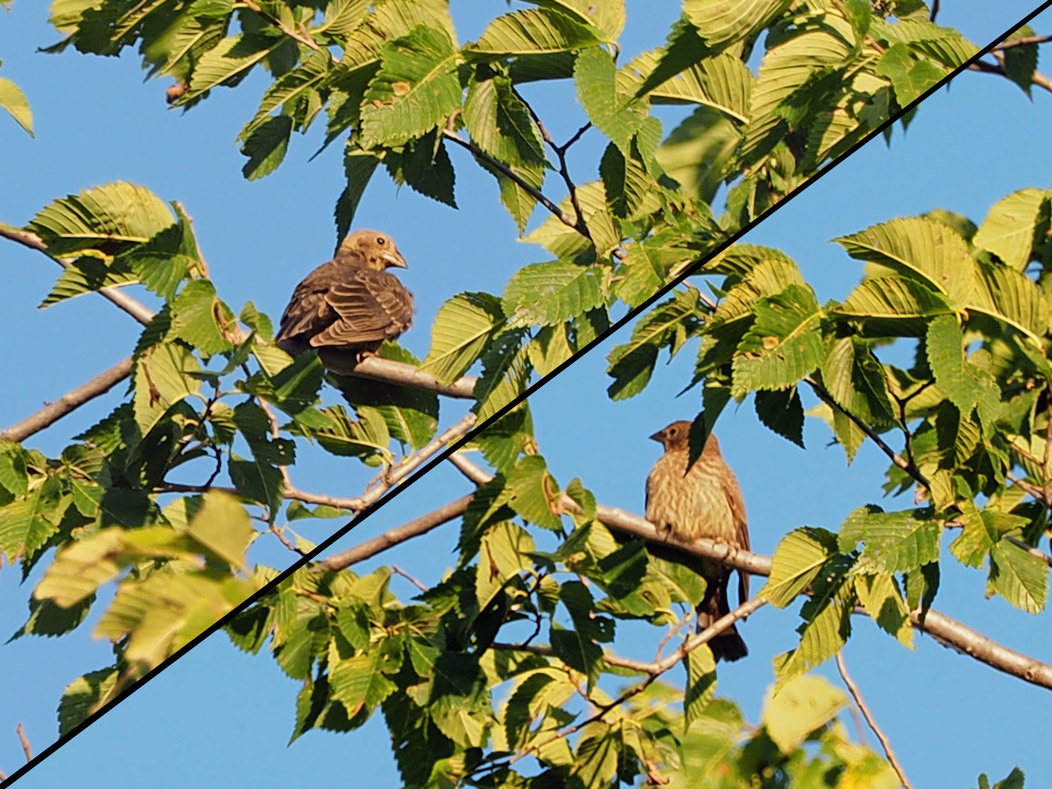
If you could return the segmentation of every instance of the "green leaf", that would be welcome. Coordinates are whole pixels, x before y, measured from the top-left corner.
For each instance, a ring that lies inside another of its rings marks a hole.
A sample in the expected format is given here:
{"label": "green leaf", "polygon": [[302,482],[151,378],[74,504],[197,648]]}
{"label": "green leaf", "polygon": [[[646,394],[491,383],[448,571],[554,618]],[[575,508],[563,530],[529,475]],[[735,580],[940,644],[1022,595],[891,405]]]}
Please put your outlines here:
{"label": "green leaf", "polygon": [[498,328],[503,325],[504,317],[499,302],[488,293],[460,293],[445,302],[439,310],[432,326],[431,346],[427,356],[420,366],[421,371],[429,373],[444,383],[450,383],[464,374],[479,357]]}
{"label": "green leaf", "polygon": [[[430,441],[437,428],[439,408],[438,396],[435,392],[411,386],[405,386],[351,376],[343,377],[330,374],[330,380],[334,380],[349,403],[356,407],[369,405],[382,415],[391,437],[404,444],[414,448],[420,448]],[[391,342],[385,342],[376,354],[383,358],[416,365],[418,361],[410,352]]]}
{"label": "green leaf", "polygon": [[965,417],[971,414],[973,408],[978,404],[980,417],[984,423],[992,420],[997,412],[1001,399],[1001,392],[994,377],[964,358],[964,335],[954,316],[947,315],[934,318],[929,324],[926,340],[926,348],[929,365],[939,387]]}
{"label": "green leaf", "polygon": [[65,688],[58,707],[59,735],[64,736],[90,717],[103,705],[111,699],[117,691],[121,672],[115,668],[108,668],[88,673],[78,678]]}
{"label": "green leaf", "polygon": [[883,512],[879,507],[868,505],[857,509],[850,514],[842,526],[839,537],[840,551],[847,552],[854,550],[860,541],[864,542],[858,564],[860,571],[896,573],[903,572],[937,561],[939,553],[940,524],[932,519],[933,514],[930,509],[913,510],[902,512]]}
{"label": "green leaf", "polygon": [[804,413],[797,388],[794,386],[787,389],[770,391],[757,391],[755,397],[755,407],[757,415],[763,424],[776,433],[804,449],[803,436]]}
{"label": "green leaf", "polygon": [[522,166],[543,167],[547,164],[540,135],[526,105],[516,93],[509,78],[501,75],[495,75],[488,80],[471,80],[464,108],[464,120],[471,139],[479,148],[505,164]]}
{"label": "green leaf", "polygon": [[461,90],[456,70],[460,54],[444,31],[419,25],[406,35],[385,43],[381,50],[381,67],[370,83],[365,95],[361,113],[361,143],[366,149],[382,145],[390,147],[401,145],[445,123],[446,119],[461,106]]}
{"label": "green leaf", "polygon": [[912,102],[938,82],[946,73],[926,59],[914,59],[907,46],[898,42],[889,47],[874,66],[875,73],[885,77],[891,81],[898,104],[903,107]]}
{"label": "green leaf", "polygon": [[1043,343],[1043,339],[1049,330],[1051,308],[1047,298],[1036,283],[1020,271],[1003,266],[983,265],[979,270],[972,299],[967,306],[970,310],[987,314],[1023,333],[1039,346]]}
{"label": "green leaf", "polygon": [[525,530],[516,524],[502,522],[490,527],[482,537],[475,583],[475,591],[479,610],[484,609],[497,594],[507,581],[522,571],[532,567],[532,561],[528,555],[535,547],[533,540]]}
{"label": "green leaf", "polygon": [[733,360],[733,394],[739,397],[750,391],[780,389],[794,384],[819,366],[825,353],[819,325],[824,312],[819,306],[813,292],[808,286],[791,285],[779,294],[761,299],[756,303],[756,320],[744,337]]}
{"label": "green leaf", "polygon": [[684,697],[684,716],[688,729],[693,722],[701,717],[714,696],[717,681],[715,660],[708,644],[704,644],[699,648],[692,651],[686,656],[687,685]]}
{"label": "green leaf", "polygon": [[[1005,75],[1022,89],[1030,97],[1031,88],[1038,63],[1039,53],[1037,43],[1007,48],[1003,50],[1003,64]],[[1005,41],[1005,43],[1035,35],[1034,30],[1028,25],[1024,25],[1015,30]]]}
{"label": "green leaf", "polygon": [[902,597],[895,579],[890,573],[882,573],[875,575],[858,575],[855,580],[855,590],[860,602],[877,625],[900,641],[905,646],[913,649],[913,630],[907,606]]}
{"label": "green leaf", "polygon": [[201,382],[194,374],[200,372],[200,366],[190,350],[180,343],[162,342],[145,349],[138,355],[133,374],[133,402],[135,418],[141,433],[145,436],[172,405],[199,391]]}
{"label": "green leaf", "polygon": [[274,110],[296,99],[319,84],[328,74],[333,59],[328,51],[323,50],[312,53],[302,64],[280,76],[265,92],[255,116],[244,128],[238,138],[245,141],[267,118]]}
{"label": "green leaf", "polygon": [[679,291],[670,299],[656,306],[639,320],[628,343],[615,347],[608,356],[608,375],[616,380],[608,386],[608,395],[616,401],[634,396],[643,390],[649,381],[657,361],[659,349],[667,344],[673,353],[686,341],[688,334],[687,320],[697,312],[698,291],[691,290]]}
{"label": "green leaf", "polygon": [[34,137],[32,113],[25,95],[13,81],[5,78],[0,78],[0,107],[10,114],[13,119],[32,137]]}
{"label": "green leaf", "polygon": [[284,158],[287,151],[288,144],[293,128],[293,119],[285,114],[263,120],[247,137],[240,151],[249,158],[242,168],[243,176],[249,180],[254,180],[265,176],[276,170]]}
{"label": "green leaf", "polygon": [[786,683],[764,706],[762,720],[767,732],[784,755],[791,756],[810,734],[833,720],[839,711],[848,705],[848,699],[842,691],[834,687],[826,679],[816,676],[799,676]]}
{"label": "green leaf", "polygon": [[26,227],[36,233],[48,244],[50,254],[57,256],[84,249],[96,249],[113,254],[132,244],[139,244],[147,241],[175,221],[167,204],[147,189],[125,182],[114,182],[56,200],[38,212]]}
{"label": "green leaf", "polygon": [[369,714],[398,688],[386,675],[392,668],[390,659],[382,649],[377,649],[342,660],[330,669],[331,696],[343,704],[347,711],[348,718],[352,718],[364,709]]}
{"label": "green leaf", "polygon": [[[908,324],[885,331],[883,327],[887,321],[906,321],[915,322],[920,318],[952,312],[953,308],[945,297],[920,282],[900,277],[880,277],[864,280],[854,289],[842,305],[833,309],[833,314],[843,317],[857,319],[872,327],[875,332],[893,334],[910,329]],[[922,333],[924,326],[918,322],[916,332]]]}
{"label": "green leaf", "polygon": [[232,344],[225,334],[226,329],[233,326],[233,316],[223,303],[217,299],[214,285],[206,280],[195,280],[188,283],[171,303],[172,317],[172,334],[209,355],[231,350]]}
{"label": "green leaf", "polygon": [[827,531],[810,527],[793,530],[780,541],[773,557],[771,574],[765,586],[756,594],[779,608],[787,607],[818,575],[826,561],[836,552],[836,536]]}
{"label": "green leaf", "polygon": [[618,90],[616,66],[610,54],[601,48],[593,47],[584,50],[578,55],[574,70],[574,79],[579,100],[592,123],[609,138],[626,156],[630,155],[630,143],[646,117],[644,108],[634,101],[631,93],[622,93]]}
{"label": "green leaf", "polygon": [[[967,304],[974,291],[977,266],[970,254],[967,243],[958,233],[946,224],[927,217],[896,218],[886,223],[875,225],[855,234],[834,239],[854,258],[872,262],[925,285],[929,289],[943,295],[952,304],[960,306]],[[878,269],[869,276],[883,277],[888,273]]]}
{"label": "green leaf", "polygon": [[976,246],[994,253],[1008,266],[1019,271],[1025,271],[1033,253],[1034,246],[1041,241],[1048,230],[1050,219],[1050,200],[1048,191],[1032,188],[1027,188],[1015,192],[1000,200],[991,207],[973,239]]}
{"label": "green leaf", "polygon": [[608,40],[607,36],[593,26],[583,23],[552,9],[540,8],[519,11],[499,17],[489,24],[478,41],[465,47],[465,55],[473,59],[494,60],[516,55],[536,56],[582,49]]}
{"label": "green leaf", "polygon": [[476,400],[475,410],[479,421],[484,421],[511,403],[525,391],[529,383],[533,365],[529,359],[529,345],[523,343],[526,336],[524,329],[506,331],[497,335],[482,355],[483,370],[473,390]]}
{"label": "green leaf", "polygon": [[581,265],[563,261],[553,261],[525,266],[516,272],[506,286],[502,300],[503,312],[509,316],[508,323],[509,327],[524,327],[534,325],[548,326],[561,324],[603,304],[603,283],[602,270],[595,266]]}
{"label": "green leaf", "polygon": [[456,209],[455,194],[455,173],[443,139],[438,134],[438,130],[433,130],[421,138],[407,143],[400,154],[388,151],[383,162],[397,185],[407,184],[418,193]]}
{"label": "green leaf", "polygon": [[990,554],[990,570],[989,583],[992,588],[1014,606],[1030,613],[1037,614],[1044,610],[1048,594],[1048,565],[1040,558],[1031,554],[1017,544],[1002,538],[992,548]]}
{"label": "green leaf", "polygon": [[220,85],[234,85],[246,76],[249,70],[269,56],[288,40],[283,37],[276,38],[254,34],[239,34],[222,40],[215,46],[205,51],[195,65],[192,72],[188,88],[177,104],[186,104],[199,97],[209,90]]}
{"label": "green leaf", "polygon": [[337,201],[335,212],[338,237],[342,239],[348,234],[360,200],[380,160],[373,152],[359,150],[348,146],[344,158],[344,166],[347,182]]}
{"label": "green leaf", "polygon": [[527,520],[549,529],[558,529],[561,525],[561,520],[553,511],[552,507],[558,497],[559,489],[553,477],[548,473],[544,459],[538,455],[529,455],[520,459],[507,478],[503,492],[499,500]]}
{"label": "green leaf", "polygon": [[748,39],[768,25],[773,20],[782,14],[790,6],[790,0],[743,0],[739,2],[728,3],[721,0],[684,0],[684,11],[697,30],[698,36],[712,49],[722,48],[734,42]]}
{"label": "green leaf", "polygon": [[188,534],[211,553],[234,568],[247,569],[245,562],[246,554],[249,545],[257,535],[244,508],[234,497],[220,491],[209,491],[204,496],[204,503],[191,520],[188,530]]}

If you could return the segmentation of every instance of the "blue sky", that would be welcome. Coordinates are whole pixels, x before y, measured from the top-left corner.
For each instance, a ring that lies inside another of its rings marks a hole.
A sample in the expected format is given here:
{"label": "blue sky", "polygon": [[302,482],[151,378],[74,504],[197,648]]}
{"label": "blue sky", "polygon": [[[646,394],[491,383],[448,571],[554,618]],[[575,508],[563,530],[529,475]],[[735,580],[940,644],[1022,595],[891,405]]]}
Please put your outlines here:
{"label": "blue sky", "polygon": [[[117,60],[35,52],[56,38],[46,23],[46,3],[19,0],[0,19],[0,74],[21,84],[35,112],[36,140],[0,117],[0,221],[20,225],[49,200],[119,178],[143,184],[165,198],[181,200],[191,214],[220,295],[236,309],[249,299],[275,317],[302,274],[327,258],[335,242],[331,208],[343,184],[337,145],[307,165],[320,139],[295,140],[284,166],[263,181],[244,182],[234,139],[266,84],[257,76],[233,91],[222,90],[186,115],[166,108],[163,81],[144,82],[132,52]],[[348,768],[372,775],[369,786],[398,784],[381,720],[347,736],[313,731],[286,749],[297,688],[267,656],[245,657],[217,633],[21,781],[26,786],[124,786],[149,774],[156,785],[299,787],[304,770],[316,781],[346,779]],[[1022,186],[1048,187],[1052,179],[1047,143],[1052,95],[1036,92],[1033,103],[1004,79],[970,73],[927,102],[905,135],[897,128],[891,148],[876,140],[753,232],[746,240],[781,247],[796,259],[822,299],[843,297],[858,278],[861,268],[828,239],[895,217],[946,207],[980,221],[993,201]],[[1033,780],[1052,771],[1046,740],[1046,694],[920,637],[913,653],[859,619],[845,658],[916,786],[972,786],[980,770],[1000,779],[1017,763]],[[431,318],[445,298],[466,289],[500,292],[514,269],[547,258],[541,249],[514,242],[514,225],[497,202],[493,180],[456,151],[458,212],[376,177],[364,199],[355,225],[391,232],[411,264],[403,279],[417,297],[416,327],[402,341],[420,356],[427,351]],[[544,388],[532,400],[539,445],[561,483],[579,475],[604,503],[642,512],[644,478],[660,449],[645,437],[673,419],[697,413],[696,392],[675,399],[689,373],[690,351],[665,368],[643,396],[618,404],[606,399],[605,354],[624,337],[614,337]],[[0,244],[0,364],[20,374],[0,391],[0,426],[16,421],[129,353],[139,328],[125,315],[93,295],[38,311],[59,269],[38,253]],[[749,402],[725,413],[716,429],[745,494],[755,551],[770,553],[784,532],[806,523],[835,529],[852,509],[881,499],[883,457],[867,445],[850,468],[821,423],[807,423],[805,452],[760,427]],[[38,751],[56,735],[54,710],[65,685],[81,673],[107,665],[110,649],[83,630],[60,641],[28,638],[0,647],[4,704],[0,705],[0,766],[9,773],[22,762],[13,726],[21,721]],[[998,599],[983,600],[983,576],[946,560],[937,607],[1002,642],[1040,658],[1052,653],[1047,628]],[[721,669],[718,692],[736,700],[754,722],[771,678],[771,658],[794,645],[795,606],[787,611],[762,610],[743,626],[751,658]],[[453,468],[441,468],[379,512],[343,541],[345,548],[469,491]],[[1032,7],[1030,0],[990,4],[947,2],[939,20],[984,44]],[[432,583],[452,564],[455,539],[448,526],[381,557]],[[301,488],[338,495],[357,494],[369,477],[349,463],[307,452],[292,473]],[[625,55],[657,46],[674,17],[676,4],[629,0]],[[567,138],[582,122],[568,85],[532,93],[557,140]],[[32,446],[56,453],[68,437],[110,411],[115,392],[30,440]],[[0,638],[21,626],[32,580],[20,586],[17,571],[0,571]],[[478,3],[453,0],[460,39],[475,38],[488,17]],[[590,132],[572,165],[578,181],[591,180],[603,141]],[[625,629],[618,650],[653,650],[652,631]],[[321,540],[333,523],[320,521],[303,526],[305,537]],[[267,546],[257,560],[282,565],[289,555]],[[1052,14],[1034,22],[1037,32],[1052,32]],[[454,422],[462,406],[451,404],[442,421]],[[407,599],[414,589],[395,580],[394,590]]]}

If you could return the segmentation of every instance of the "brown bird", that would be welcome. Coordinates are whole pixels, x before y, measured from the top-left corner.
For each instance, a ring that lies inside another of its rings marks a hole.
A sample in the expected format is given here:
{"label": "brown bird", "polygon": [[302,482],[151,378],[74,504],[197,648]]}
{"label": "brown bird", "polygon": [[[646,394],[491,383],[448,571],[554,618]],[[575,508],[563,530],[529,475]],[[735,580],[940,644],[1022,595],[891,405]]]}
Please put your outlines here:
{"label": "brown bird", "polygon": [[297,354],[310,348],[333,347],[358,353],[375,351],[384,340],[396,338],[410,327],[413,310],[413,298],[396,277],[384,270],[390,267],[409,268],[390,236],[376,231],[358,230],[345,237],[332,260],[319,266],[298,284],[282,316],[275,343],[290,353]]}
{"label": "brown bird", "polygon": [[[750,546],[743,496],[737,480],[723,459],[715,435],[709,434],[699,459],[688,470],[690,421],[681,420],[673,423],[649,437],[663,445],[665,452],[649,473],[646,488],[646,518],[657,527],[683,540],[691,541],[705,537],[748,550]],[[705,597],[698,606],[698,623],[702,630],[730,611],[727,589],[731,571],[726,566],[700,559],[684,561],[679,553],[679,560],[706,578]],[[709,642],[715,658],[733,661],[747,656],[747,647],[733,624]],[[748,596],[748,576],[739,570],[739,598],[742,603]]]}

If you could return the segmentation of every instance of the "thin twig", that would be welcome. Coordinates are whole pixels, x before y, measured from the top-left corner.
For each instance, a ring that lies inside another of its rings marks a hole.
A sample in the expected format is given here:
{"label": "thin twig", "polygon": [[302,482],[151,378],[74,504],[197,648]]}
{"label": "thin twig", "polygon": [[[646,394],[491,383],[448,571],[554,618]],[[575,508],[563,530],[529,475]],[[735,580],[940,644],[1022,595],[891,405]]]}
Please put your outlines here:
{"label": "thin twig", "polygon": [[842,649],[836,653],[835,660],[840,675],[869,726],[879,741],[889,762],[896,773],[904,789],[913,789],[888,739],[875,720],[870,710],[862,698],[860,690],[849,674],[843,656]]}
{"label": "thin twig", "polygon": [[130,375],[133,360],[128,357],[89,381],[69,391],[53,402],[21,421],[7,428],[0,434],[5,439],[13,441],[21,441],[49,426],[88,401],[103,394]]}
{"label": "thin twig", "polygon": [[411,538],[424,534],[462,515],[474,497],[472,493],[447,504],[423,516],[417,518],[347,550],[331,556],[314,566],[314,569],[320,572],[341,570],[372,557]]}
{"label": "thin twig", "polygon": [[31,746],[25,733],[22,723],[18,723],[16,727],[16,732],[25,755],[26,763],[31,762],[33,758]]}
{"label": "thin twig", "polygon": [[555,203],[548,198],[538,189],[529,184],[506,165],[488,154],[470,141],[466,140],[453,131],[447,129],[443,131],[443,136],[464,148],[480,159],[499,171],[514,182],[568,227],[578,230],[576,219],[560,209]]}
{"label": "thin twig", "polygon": [[1052,41],[1052,35],[1032,35],[1006,41],[998,44],[992,47],[991,51],[1001,51],[1017,47],[1033,45],[1045,43]]}
{"label": "thin twig", "polygon": [[400,575],[409,581],[414,585],[422,592],[429,592],[428,587],[420,581],[400,567],[401,566],[395,564],[390,566],[393,573]]}
{"label": "thin twig", "polygon": [[[981,60],[978,60],[968,66],[968,69],[984,73],[995,74],[1007,78],[1007,74],[1001,65]],[[1031,83],[1049,92],[1052,92],[1052,79],[1041,73],[1035,70],[1031,77]]]}
{"label": "thin twig", "polygon": [[292,552],[296,553],[301,556],[307,555],[307,553],[296,546],[284,535],[285,527],[279,528],[273,523],[268,522],[269,529],[286,548]]}

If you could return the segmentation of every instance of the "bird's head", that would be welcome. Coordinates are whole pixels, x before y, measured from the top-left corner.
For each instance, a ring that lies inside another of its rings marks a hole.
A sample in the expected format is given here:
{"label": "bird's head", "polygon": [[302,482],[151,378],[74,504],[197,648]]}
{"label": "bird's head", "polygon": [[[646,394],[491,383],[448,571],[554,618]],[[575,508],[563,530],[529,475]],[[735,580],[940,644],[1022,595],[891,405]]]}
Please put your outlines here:
{"label": "bird's head", "polygon": [[[666,451],[687,449],[689,445],[689,434],[692,422],[685,420],[677,420],[649,437],[655,441],[660,442]],[[709,433],[704,449],[709,452],[719,452],[718,443],[714,434]]]}
{"label": "bird's head", "polygon": [[355,230],[344,239],[336,253],[337,261],[343,257],[355,257],[361,260],[367,267],[380,271],[390,267],[408,268],[406,261],[389,235],[377,231],[367,230]]}

